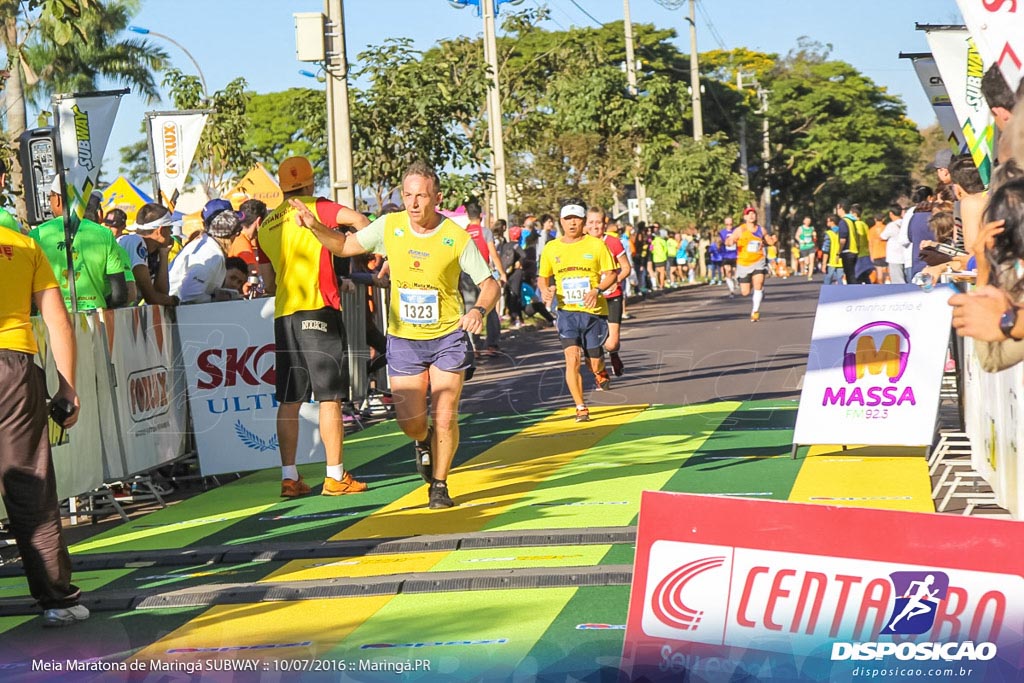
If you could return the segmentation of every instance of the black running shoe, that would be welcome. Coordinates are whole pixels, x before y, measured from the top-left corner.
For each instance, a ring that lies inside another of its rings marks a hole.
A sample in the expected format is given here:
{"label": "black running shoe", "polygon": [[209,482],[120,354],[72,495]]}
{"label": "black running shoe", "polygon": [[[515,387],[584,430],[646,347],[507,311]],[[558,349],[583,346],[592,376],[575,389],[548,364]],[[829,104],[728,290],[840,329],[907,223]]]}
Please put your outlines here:
{"label": "black running shoe", "polygon": [[432,440],[434,430],[432,425],[428,430],[427,438],[423,441],[414,441],[414,449],[416,470],[425,482],[429,483],[433,481]]}
{"label": "black running shoe", "polygon": [[624,367],[622,360],[617,352],[611,352],[609,355],[614,375],[617,377],[621,377],[623,375]]}
{"label": "black running shoe", "polygon": [[455,503],[449,495],[446,481],[435,480],[430,484],[429,491],[429,502],[428,507],[431,509],[442,509],[454,507]]}

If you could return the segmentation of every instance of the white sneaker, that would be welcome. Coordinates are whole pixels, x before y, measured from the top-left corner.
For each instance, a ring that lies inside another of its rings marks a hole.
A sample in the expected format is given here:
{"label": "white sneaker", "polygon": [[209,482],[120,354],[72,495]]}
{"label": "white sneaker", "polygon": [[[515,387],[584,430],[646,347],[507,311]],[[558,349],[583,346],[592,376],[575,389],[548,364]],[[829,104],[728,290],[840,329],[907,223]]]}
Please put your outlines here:
{"label": "white sneaker", "polygon": [[89,609],[81,605],[75,605],[68,608],[54,608],[45,610],[43,614],[43,627],[61,627],[70,625],[78,622],[87,620],[90,615]]}

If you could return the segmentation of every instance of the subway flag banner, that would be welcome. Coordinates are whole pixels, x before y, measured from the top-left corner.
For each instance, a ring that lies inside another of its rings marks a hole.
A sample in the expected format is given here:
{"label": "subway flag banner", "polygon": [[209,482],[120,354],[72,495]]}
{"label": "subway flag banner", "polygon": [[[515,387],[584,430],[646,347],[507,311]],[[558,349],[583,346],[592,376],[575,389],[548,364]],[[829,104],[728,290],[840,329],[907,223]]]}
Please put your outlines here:
{"label": "subway flag banner", "polygon": [[927,40],[956,115],[962,129],[965,141],[983,181],[987,185],[991,176],[994,153],[994,119],[981,91],[981,82],[985,72],[983,60],[966,28],[936,27],[925,27]]}
{"label": "subway flag banner", "polygon": [[812,682],[956,680],[994,682],[1022,681],[1024,640],[1024,554],[1019,551],[1019,523],[1009,521],[647,491],[642,495],[634,570],[622,661],[627,680]]}
{"label": "subway flag banner", "polygon": [[130,91],[124,90],[52,96],[59,164],[57,172],[65,172],[63,195],[67,204],[64,214],[82,220],[90,194],[95,186],[121,98]]}
{"label": "subway flag banner", "polygon": [[946,301],[954,290],[943,286],[928,293],[915,285],[864,285],[853,287],[821,287],[794,435],[795,444],[926,446],[932,445],[952,312]]}

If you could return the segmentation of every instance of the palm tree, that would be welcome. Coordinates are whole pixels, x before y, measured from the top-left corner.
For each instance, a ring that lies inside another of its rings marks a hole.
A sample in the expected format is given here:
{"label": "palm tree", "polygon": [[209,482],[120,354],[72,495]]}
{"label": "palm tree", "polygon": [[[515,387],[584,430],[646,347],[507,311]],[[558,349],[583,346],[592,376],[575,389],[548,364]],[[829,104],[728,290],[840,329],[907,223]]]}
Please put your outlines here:
{"label": "palm tree", "polygon": [[83,16],[76,26],[85,34],[87,42],[71,41],[60,45],[52,39],[56,21],[52,17],[42,19],[37,37],[23,51],[27,64],[38,77],[37,81],[26,89],[30,100],[38,106],[45,107],[51,94],[59,92],[82,92],[96,89],[101,80],[111,81],[132,90],[150,104],[160,99],[155,73],[163,70],[168,60],[166,52],[142,38],[118,39],[118,35],[127,28],[138,9],[138,0],[109,0]]}
{"label": "palm tree", "polygon": [[[27,105],[29,101],[42,106],[51,93],[95,90],[101,80],[109,80],[131,88],[149,103],[160,99],[154,72],[161,71],[168,59],[165,52],[142,39],[119,40],[115,37],[128,26],[132,17],[138,10],[138,0],[62,0],[44,5],[40,11],[40,1],[0,0],[0,37],[7,54],[7,79],[3,94],[3,113],[8,140],[13,147],[27,127]],[[11,164],[12,189],[16,197],[19,217],[24,221],[26,217],[23,195],[20,191],[21,173],[16,153]]]}

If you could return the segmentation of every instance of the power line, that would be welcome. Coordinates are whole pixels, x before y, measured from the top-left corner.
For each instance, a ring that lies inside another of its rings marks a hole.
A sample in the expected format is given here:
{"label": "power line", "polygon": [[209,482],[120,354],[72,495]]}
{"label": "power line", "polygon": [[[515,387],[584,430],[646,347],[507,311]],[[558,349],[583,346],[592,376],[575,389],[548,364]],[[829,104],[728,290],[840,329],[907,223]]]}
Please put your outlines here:
{"label": "power line", "polygon": [[727,51],[724,41],[711,20],[710,16],[704,6],[703,2],[698,1],[696,5],[700,12],[712,36],[715,41],[723,51]]}
{"label": "power line", "polygon": [[[569,30],[549,13],[547,18],[554,23],[560,28],[564,31]],[[534,4],[538,9],[545,10],[547,9],[547,5],[542,5],[540,0],[533,0]]]}
{"label": "power line", "polygon": [[603,22],[602,22],[597,19],[581,6],[577,0],[570,0],[571,3],[585,15],[593,21],[599,27],[603,26]]}

